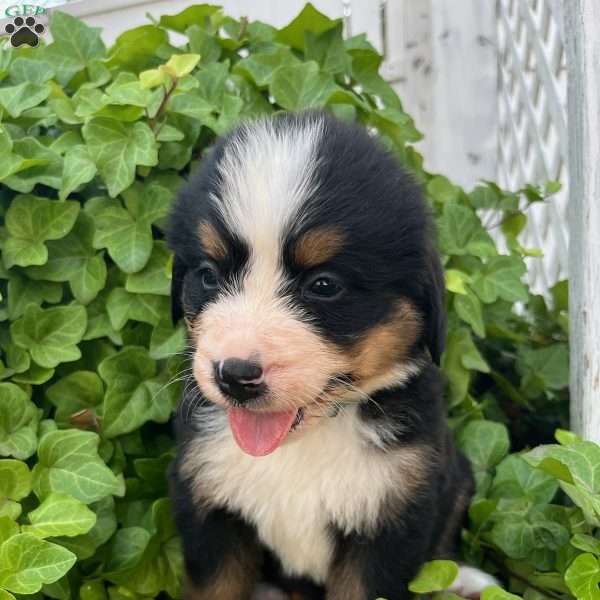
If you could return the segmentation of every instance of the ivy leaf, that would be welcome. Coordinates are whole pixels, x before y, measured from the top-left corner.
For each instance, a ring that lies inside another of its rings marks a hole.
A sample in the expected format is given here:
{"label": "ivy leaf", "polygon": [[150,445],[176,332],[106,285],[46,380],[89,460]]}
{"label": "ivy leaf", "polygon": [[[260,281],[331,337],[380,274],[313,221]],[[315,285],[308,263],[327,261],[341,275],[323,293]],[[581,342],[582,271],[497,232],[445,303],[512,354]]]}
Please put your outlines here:
{"label": "ivy leaf", "polygon": [[66,494],[86,504],[95,502],[109,495],[119,493],[120,487],[117,478],[98,455],[99,437],[94,433],[70,429],[53,431],[43,436],[38,449],[39,462],[33,468],[33,487],[37,497],[44,498],[52,492],[56,492]]}
{"label": "ivy leaf", "polygon": [[5,516],[0,516],[0,546],[7,540],[12,537],[18,534],[20,531],[19,525],[12,518]]}
{"label": "ivy leaf", "polygon": [[171,515],[172,511],[168,499],[160,499],[153,502],[146,521],[151,520],[150,524],[146,526],[152,535],[141,558],[137,559],[135,566],[108,573],[107,578],[111,581],[127,587],[139,594],[154,597],[164,590],[173,597],[180,596],[179,583],[182,575],[183,567],[180,542],[175,532],[173,521]]}
{"label": "ivy leaf", "polygon": [[11,63],[9,71],[11,81],[17,84],[25,82],[29,82],[37,84],[42,84],[53,78],[55,74],[51,63],[45,60],[39,55],[33,55],[31,56],[19,56]]}
{"label": "ivy leaf", "polygon": [[28,278],[13,270],[10,274],[10,278],[8,284],[8,315],[10,320],[15,320],[22,316],[29,305],[32,304],[39,306],[44,302],[54,304],[60,301],[63,295],[62,285],[48,281],[35,281]]}
{"label": "ivy leaf", "polygon": [[13,200],[6,213],[6,228],[8,236],[4,244],[3,258],[5,266],[10,269],[13,265],[24,266],[45,264],[48,254],[44,242],[58,239],[65,236],[74,225],[79,209],[79,204],[75,202],[58,202],[30,195],[17,197]]}
{"label": "ivy leaf", "polygon": [[170,278],[170,260],[171,254],[164,242],[160,241],[155,241],[153,247],[152,253],[144,268],[140,271],[127,276],[125,288],[129,293],[144,294],[153,294],[169,296],[171,283]]}
{"label": "ivy leaf", "polygon": [[119,36],[110,51],[107,67],[120,67],[126,71],[132,71],[137,73],[152,66],[155,59],[155,53],[164,45],[168,44],[168,35],[166,31],[154,25],[145,25],[126,31]]}
{"label": "ivy leaf", "polygon": [[128,433],[138,428],[148,420],[163,422],[167,421],[174,406],[173,400],[163,381],[155,379],[156,371],[155,361],[150,358],[145,349],[138,347],[129,347],[103,360],[99,367],[99,372],[107,387],[103,410],[103,433],[109,438]]}
{"label": "ivy leaf", "polygon": [[495,524],[490,534],[492,541],[508,556],[515,559],[523,559],[530,555],[536,549],[536,541],[534,527],[522,517],[513,516],[509,519],[503,520]]}
{"label": "ivy leaf", "polygon": [[50,29],[54,41],[48,47],[45,52],[53,67],[61,84],[66,85],[78,72],[82,70],[94,59],[100,59],[105,56],[106,50],[101,38],[100,30],[87,25],[80,19],[59,11],[54,11],[50,23]]}
{"label": "ivy leaf", "polygon": [[126,527],[118,531],[112,543],[110,555],[110,561],[107,567],[108,572],[116,572],[126,570],[136,566],[141,560],[151,538],[151,533],[142,527]]}
{"label": "ivy leaf", "polygon": [[486,264],[482,272],[474,280],[472,287],[482,301],[488,303],[495,302],[499,297],[509,302],[526,301],[528,297],[528,292],[521,280],[526,271],[523,261],[516,256],[497,256],[490,259]]}
{"label": "ivy leaf", "polygon": [[168,313],[169,307],[169,300],[165,297],[157,296],[153,294],[149,295],[143,294],[132,294],[128,292],[123,288],[115,288],[110,294],[107,300],[107,310],[111,325],[115,330],[120,331],[129,319],[147,323],[151,325],[156,326],[164,315]]}
{"label": "ivy leaf", "polygon": [[57,189],[61,187],[63,162],[59,154],[33,137],[24,137],[14,141],[13,150],[27,161],[27,168],[19,169],[17,173],[5,178],[4,183],[10,188],[23,193],[31,192],[36,184],[41,184]]}
{"label": "ivy leaf", "polygon": [[473,210],[454,202],[448,202],[444,207],[441,217],[438,222],[439,237],[441,248],[445,254],[456,255],[474,254],[478,256],[494,256],[497,252],[494,243],[487,232],[483,228],[480,221]]}
{"label": "ivy leaf", "polygon": [[184,350],[186,337],[185,330],[182,324],[173,325],[170,319],[163,319],[154,327],[151,338],[149,352],[150,357],[156,360],[168,358]]}
{"label": "ivy leaf", "polygon": [[59,422],[68,422],[70,417],[81,410],[93,409],[102,403],[104,392],[103,384],[97,373],[90,371],[75,371],[62,378],[46,389],[46,396],[56,408],[55,419]]}
{"label": "ivy leaf", "polygon": [[8,539],[0,547],[0,586],[16,594],[32,594],[38,592],[44,584],[51,583],[58,580],[72,567],[76,560],[75,555],[60,546],[38,538],[28,533],[22,533]]}
{"label": "ivy leaf", "polygon": [[185,134],[176,128],[172,126],[167,123],[164,123],[157,134],[157,140],[161,142],[177,141],[181,141],[185,138]]}
{"label": "ivy leaf", "polygon": [[464,327],[450,329],[447,339],[446,348],[443,357],[443,369],[449,379],[452,405],[462,401],[467,393],[472,370],[486,373],[490,373],[490,368],[474,343],[470,330]]}
{"label": "ivy leaf", "polygon": [[175,54],[166,62],[165,68],[173,73],[175,77],[180,78],[191,73],[197,65],[201,58],[199,54],[193,54]]}
{"label": "ivy leaf", "polygon": [[119,266],[122,270],[128,273],[134,273],[142,269],[150,258],[153,246],[152,233],[152,225],[164,218],[168,212],[171,202],[172,194],[162,186],[149,184],[144,186],[134,186],[125,192],[125,209],[119,201],[103,202],[94,215],[96,230],[94,241],[94,247],[99,248],[106,247],[111,257]]}
{"label": "ivy leaf", "polygon": [[37,432],[38,412],[35,406],[30,400],[26,392],[12,383],[0,383],[0,456],[12,456],[18,459],[24,460],[28,458],[35,452],[37,445]]}
{"label": "ivy leaf", "polygon": [[304,36],[306,31],[310,31],[318,35],[336,26],[340,20],[333,20],[317,10],[309,1],[304,7],[300,13],[285,27],[278,32],[276,36],[277,40],[297,50],[305,50],[305,40]]}
{"label": "ivy leaf", "polygon": [[196,119],[201,122],[205,122],[211,115],[215,107],[201,96],[199,90],[193,90],[189,92],[178,93],[172,96],[167,106],[170,112],[178,113]]}
{"label": "ivy leaf", "polygon": [[152,234],[150,224],[145,220],[138,220],[128,211],[124,209],[118,200],[110,203],[106,203],[95,215],[96,231],[94,237],[94,247],[99,248],[106,247],[110,256],[122,270],[128,273],[134,273],[142,269],[149,260],[153,245]]}
{"label": "ivy leaf", "polygon": [[527,497],[537,504],[547,504],[552,501],[558,489],[558,484],[553,477],[531,466],[519,455],[508,455],[497,467],[490,496],[493,498],[497,497],[508,498],[520,498]]}
{"label": "ivy leaf", "polygon": [[481,594],[481,600],[521,600],[521,597],[510,593],[497,586],[490,586],[483,590]]}
{"label": "ivy leaf", "polygon": [[469,197],[474,208],[481,209],[493,209],[497,208],[501,197],[501,190],[495,186],[485,185],[478,185],[473,189],[469,195]]}
{"label": "ivy leaf", "polygon": [[106,103],[127,106],[135,106],[144,108],[149,104],[151,97],[150,92],[142,86],[139,79],[131,73],[125,72],[121,72],[116,78],[106,89],[107,96]]}
{"label": "ivy leaf", "polygon": [[590,554],[582,554],[573,561],[565,573],[565,581],[570,590],[578,600],[600,600],[600,563],[597,558]]}
{"label": "ivy leaf", "polygon": [[460,433],[458,439],[459,445],[463,451],[471,461],[475,468],[482,470],[489,470],[496,466],[505,457],[508,452],[510,445],[507,431],[505,426],[499,423],[488,421],[480,420],[469,422]]}
{"label": "ivy leaf", "polygon": [[89,304],[105,286],[107,274],[106,264],[102,255],[95,251],[92,244],[94,236],[94,222],[90,216],[82,212],[78,217],[74,227],[68,235],[59,240],[48,243],[49,258],[43,266],[33,267],[28,270],[28,274],[35,279],[57,282],[68,281],[74,296],[81,304]]}
{"label": "ivy leaf", "polygon": [[567,345],[562,343],[557,343],[543,348],[532,349],[524,347],[519,348],[519,356],[522,362],[520,364],[520,370],[525,373],[530,372],[541,379],[545,387],[558,390],[563,388],[569,384],[569,353]]}
{"label": "ivy leaf", "polygon": [[482,308],[479,299],[472,293],[470,292],[465,295],[456,295],[454,299],[454,308],[457,314],[462,320],[470,325],[475,333],[480,337],[485,337],[485,324],[483,318]]}
{"label": "ivy leaf", "polygon": [[26,463],[18,460],[8,459],[0,459],[0,498],[9,499],[15,501],[19,501],[28,496],[31,491],[31,474]]}
{"label": "ivy leaf", "polygon": [[205,4],[196,4],[189,7],[175,15],[162,15],[159,22],[161,27],[173,30],[183,34],[191,25],[197,25],[205,29],[209,29],[212,23],[219,19],[222,11],[220,6]]}
{"label": "ivy leaf", "polygon": [[234,72],[242,74],[261,87],[267,87],[272,81],[277,71],[280,67],[300,64],[299,59],[295,57],[288,47],[277,45],[270,45],[261,52],[256,52],[236,63],[234,67]]}
{"label": "ivy leaf", "polygon": [[593,495],[600,493],[600,446],[589,441],[573,442],[568,446],[548,445],[539,447],[527,454],[529,461],[536,466],[540,466],[540,461],[546,458],[551,458],[563,464],[568,470],[570,478],[564,480],[572,482],[577,486]]}
{"label": "ivy leaf", "polygon": [[106,302],[108,295],[108,290],[105,288],[98,297],[94,300],[86,307],[88,316],[88,323],[86,332],[83,338],[85,341],[94,340],[105,337],[109,339],[115,344],[122,345],[123,342],[120,333],[113,328],[106,308]]}
{"label": "ivy leaf", "polygon": [[316,34],[312,29],[305,32],[305,60],[313,60],[319,63],[324,72],[334,74],[348,74],[351,70],[351,58],[345,49],[343,37],[343,24],[339,21],[335,26],[320,34]]}
{"label": "ivy leaf", "polygon": [[[21,506],[18,502],[27,497],[31,491],[31,473],[26,463],[18,460],[6,459],[0,459],[0,522],[6,516],[14,520],[18,519],[21,513]],[[2,543],[3,537],[0,530],[0,544]]]}
{"label": "ivy leaf", "polygon": [[107,496],[101,500],[90,505],[90,509],[94,511],[96,518],[94,526],[85,534],[69,538],[65,537],[59,537],[54,540],[59,543],[76,554],[79,560],[84,560],[94,555],[96,550],[110,540],[117,530],[117,521],[115,511],[115,503],[112,496]]}
{"label": "ivy leaf", "polygon": [[37,508],[28,514],[31,526],[23,525],[23,532],[32,534],[40,538],[63,536],[70,537],[86,533],[92,528],[96,521],[96,515],[83,503],[68,495],[53,492],[49,494]]}
{"label": "ivy leaf", "polygon": [[462,271],[455,269],[447,269],[445,272],[445,281],[447,290],[457,294],[468,294],[468,290],[465,284],[472,280],[470,276]]}
{"label": "ivy leaf", "polygon": [[424,564],[415,578],[409,583],[409,590],[414,593],[422,594],[445,590],[450,587],[458,575],[459,570],[458,566],[455,562],[448,560],[433,560]]}
{"label": "ivy leaf", "polygon": [[23,112],[38,105],[46,99],[50,92],[50,88],[45,84],[40,84],[24,82],[17,85],[0,88],[0,104],[8,113],[13,118],[19,118]]}
{"label": "ivy leaf", "polygon": [[579,533],[573,536],[570,541],[571,545],[578,549],[600,556],[600,539],[593,536]]}
{"label": "ivy leaf", "polygon": [[215,36],[211,34],[203,28],[198,25],[192,25],[186,29],[185,33],[188,38],[190,50],[194,53],[197,53],[200,57],[201,64],[209,64],[218,61],[221,56],[222,50],[221,46]]}
{"label": "ivy leaf", "polygon": [[367,93],[379,99],[383,104],[385,108],[389,108],[401,111],[402,107],[401,103],[392,87],[383,78],[379,73],[379,68],[383,58],[372,47],[368,48],[359,48],[349,49],[347,43],[346,46],[352,58],[352,78],[360,85],[362,93]]}
{"label": "ivy leaf", "polygon": [[302,108],[311,108],[324,106],[328,99],[335,90],[336,86],[331,76],[320,72],[318,64],[312,61],[295,65],[283,66],[276,71],[269,87],[271,93],[279,105],[288,110],[298,110]]}
{"label": "ivy leaf", "polygon": [[127,123],[105,118],[94,118],[83,126],[82,132],[91,156],[107,186],[110,196],[114,197],[132,184],[135,176],[136,165],[153,166],[158,162],[156,142],[152,130],[143,122]]}
{"label": "ivy leaf", "polygon": [[40,367],[53,368],[62,362],[70,362],[78,359],[82,356],[77,346],[81,340],[86,329],[86,313],[84,307],[75,305],[58,307],[47,309],[42,309],[34,305],[29,305],[26,310],[24,316],[11,325],[11,332],[16,345],[29,351],[33,359]]}
{"label": "ivy leaf", "polygon": [[[395,144],[402,145],[410,141],[415,142],[420,140],[422,136],[415,127],[414,122],[407,114],[400,110],[393,108],[385,108],[372,111],[368,123],[375,126],[381,133],[389,137]],[[337,98],[337,93],[332,97]]]}
{"label": "ivy leaf", "polygon": [[86,147],[82,145],[78,145],[69,149],[66,153],[64,159],[64,166],[62,182],[59,194],[59,198],[63,200],[82,185],[91,181],[97,173],[97,169]]}

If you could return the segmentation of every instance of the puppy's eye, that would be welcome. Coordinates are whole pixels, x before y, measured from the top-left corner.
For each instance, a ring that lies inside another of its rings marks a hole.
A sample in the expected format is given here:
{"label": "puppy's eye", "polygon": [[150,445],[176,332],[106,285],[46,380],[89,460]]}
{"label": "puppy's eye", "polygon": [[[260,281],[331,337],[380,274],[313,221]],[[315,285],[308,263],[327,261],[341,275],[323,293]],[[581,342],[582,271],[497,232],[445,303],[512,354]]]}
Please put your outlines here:
{"label": "puppy's eye", "polygon": [[304,287],[303,292],[304,296],[310,299],[321,300],[334,300],[339,298],[344,292],[344,287],[337,277],[327,274],[319,274],[308,281]]}
{"label": "puppy's eye", "polygon": [[201,284],[204,289],[208,291],[212,290],[216,290],[219,286],[220,281],[219,279],[219,275],[216,269],[213,265],[204,262],[198,270],[198,274]]}

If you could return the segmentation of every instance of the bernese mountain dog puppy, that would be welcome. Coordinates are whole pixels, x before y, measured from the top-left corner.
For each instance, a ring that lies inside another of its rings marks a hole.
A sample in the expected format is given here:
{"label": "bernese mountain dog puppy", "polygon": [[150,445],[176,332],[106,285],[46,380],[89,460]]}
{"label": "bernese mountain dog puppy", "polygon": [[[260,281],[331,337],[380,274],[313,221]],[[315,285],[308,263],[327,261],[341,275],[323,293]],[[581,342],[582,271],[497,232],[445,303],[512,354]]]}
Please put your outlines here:
{"label": "bernese mountain dog puppy", "polygon": [[454,556],[462,521],[474,487],[468,462],[455,447],[447,425],[442,378],[438,367],[445,339],[444,276],[434,242],[431,219],[419,186],[374,136],[358,125],[341,122],[323,112],[305,112],[246,122],[218,142],[180,194],[173,209],[168,239],[174,254],[172,293],[174,318],[185,318],[191,362],[177,419],[178,453],[170,474],[177,526],[182,535],[186,575],[184,594],[190,600],[248,600],[255,597],[258,582],[270,579],[293,598],[340,600],[395,600],[411,597],[407,586],[426,560]]}

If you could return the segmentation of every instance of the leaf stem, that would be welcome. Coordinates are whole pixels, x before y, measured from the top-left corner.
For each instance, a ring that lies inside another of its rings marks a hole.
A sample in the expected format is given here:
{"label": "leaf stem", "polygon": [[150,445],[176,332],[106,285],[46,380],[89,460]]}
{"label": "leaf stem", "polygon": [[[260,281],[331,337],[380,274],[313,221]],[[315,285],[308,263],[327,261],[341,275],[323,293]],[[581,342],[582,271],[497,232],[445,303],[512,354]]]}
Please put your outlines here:
{"label": "leaf stem", "polygon": [[154,117],[149,120],[149,124],[152,130],[156,132],[156,127],[160,118],[164,112],[167,103],[177,85],[178,81],[176,77],[171,77],[171,84],[168,89],[165,87],[165,93],[157,111]]}

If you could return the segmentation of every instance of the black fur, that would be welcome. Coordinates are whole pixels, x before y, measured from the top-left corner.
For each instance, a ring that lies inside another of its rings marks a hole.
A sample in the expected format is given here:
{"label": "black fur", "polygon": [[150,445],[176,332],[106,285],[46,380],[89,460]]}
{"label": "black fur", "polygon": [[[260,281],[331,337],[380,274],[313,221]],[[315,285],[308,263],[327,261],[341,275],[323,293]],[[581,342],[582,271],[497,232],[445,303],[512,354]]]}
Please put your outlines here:
{"label": "black fur", "polygon": [[[445,343],[444,276],[434,243],[432,221],[418,185],[364,129],[324,116],[326,131],[318,150],[315,191],[303,208],[311,217],[286,232],[282,264],[288,277],[285,293],[307,314],[318,333],[341,349],[349,347],[362,335],[388,319],[398,298],[408,299],[420,315],[424,326],[410,353],[423,367],[403,386],[372,393],[374,402],[360,404],[359,417],[375,430],[388,432],[381,453],[416,445],[430,449],[426,483],[420,486],[399,513],[394,505],[386,506],[379,528],[374,534],[344,533],[331,526],[334,549],[332,569],[351,563],[367,595],[347,600],[371,600],[379,596],[392,600],[411,597],[406,586],[424,561],[454,554],[463,515],[474,487],[468,463],[454,448],[446,423],[442,379],[438,367]],[[177,524],[183,537],[187,575],[200,589],[216,575],[226,559],[236,553],[251,553],[262,565],[265,578],[278,581],[283,590],[299,589],[307,598],[325,598],[326,589],[309,581],[301,582],[286,577],[276,556],[260,544],[253,526],[221,506],[203,505],[196,501],[180,466],[188,459],[189,440],[204,435],[202,428],[193,428],[181,410],[177,426],[179,450],[171,477]],[[216,169],[226,147],[238,133],[221,139],[181,194],[172,213],[169,242],[175,252],[172,298],[174,319],[186,314],[192,318],[218,297],[215,293],[202,289],[197,268],[205,259],[198,240],[198,223],[208,220],[226,241],[231,252],[218,267],[225,280],[233,283],[248,263],[251,250],[224,223],[209,197],[219,189],[220,180]],[[343,251],[318,269],[342,275],[348,289],[341,300],[330,303],[313,303],[298,291],[311,275],[294,262],[293,244],[314,226],[331,226],[346,233]],[[188,408],[202,403],[195,382],[191,378],[181,405]],[[274,125],[279,128],[293,127],[315,114],[279,116]]]}

